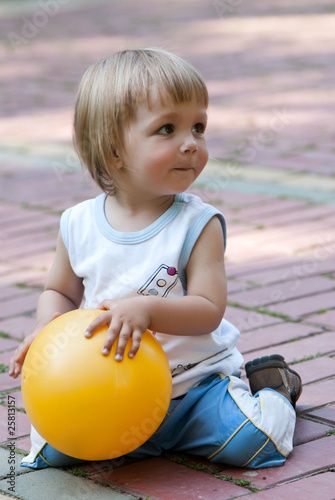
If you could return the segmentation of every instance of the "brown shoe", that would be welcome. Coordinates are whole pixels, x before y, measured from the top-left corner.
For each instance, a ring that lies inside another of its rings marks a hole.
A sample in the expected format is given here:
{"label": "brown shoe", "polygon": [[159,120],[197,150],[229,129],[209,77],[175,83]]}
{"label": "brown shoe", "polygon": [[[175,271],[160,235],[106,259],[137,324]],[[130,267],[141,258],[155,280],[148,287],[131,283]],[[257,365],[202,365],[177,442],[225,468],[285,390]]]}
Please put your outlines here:
{"label": "brown shoe", "polygon": [[273,355],[257,358],[252,361],[247,362],[245,366],[246,374],[249,380],[250,387],[252,395],[265,388],[270,388],[278,392],[286,397],[295,409],[296,403],[302,392],[302,382],[299,374],[289,367],[282,356],[278,354],[273,354]]}

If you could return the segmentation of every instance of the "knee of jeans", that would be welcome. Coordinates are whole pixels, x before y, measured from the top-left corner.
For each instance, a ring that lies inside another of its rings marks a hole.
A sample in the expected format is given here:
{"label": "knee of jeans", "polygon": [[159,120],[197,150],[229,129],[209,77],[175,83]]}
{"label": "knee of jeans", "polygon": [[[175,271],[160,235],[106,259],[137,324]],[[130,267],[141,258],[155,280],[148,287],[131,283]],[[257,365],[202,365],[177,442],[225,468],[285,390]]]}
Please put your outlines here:
{"label": "knee of jeans", "polygon": [[85,463],[85,460],[78,459],[64,454],[60,452],[47,443],[41,452],[41,455],[48,465],[55,467],[62,467],[84,463]]}

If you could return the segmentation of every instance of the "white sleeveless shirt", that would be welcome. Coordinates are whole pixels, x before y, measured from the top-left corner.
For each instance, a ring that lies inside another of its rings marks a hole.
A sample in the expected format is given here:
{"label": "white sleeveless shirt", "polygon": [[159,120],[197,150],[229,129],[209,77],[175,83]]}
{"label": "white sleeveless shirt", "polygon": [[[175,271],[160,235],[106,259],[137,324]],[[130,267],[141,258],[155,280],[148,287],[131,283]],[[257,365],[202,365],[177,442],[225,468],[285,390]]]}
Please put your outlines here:
{"label": "white sleeveless shirt", "polygon": [[[193,248],[203,229],[212,217],[217,216],[221,223],[224,241],[226,241],[226,224],[223,215],[213,207],[204,203],[195,195],[183,193],[175,196],[174,202],[166,212],[153,223],[144,229],[136,232],[120,232],[111,227],[105,216],[105,208],[106,194],[102,194],[96,198],[85,201],[65,211],[61,219],[61,232],[74,273],[83,280],[84,290],[84,308],[95,308],[102,300],[151,294],[163,297],[181,297],[187,293],[186,267]],[[244,360],[236,347],[239,336],[238,330],[223,318],[220,326],[212,333],[198,336],[170,335],[158,332],[154,333],[162,346],[169,360],[173,381],[173,398],[182,395],[205,378],[214,373],[229,375],[238,370]]]}

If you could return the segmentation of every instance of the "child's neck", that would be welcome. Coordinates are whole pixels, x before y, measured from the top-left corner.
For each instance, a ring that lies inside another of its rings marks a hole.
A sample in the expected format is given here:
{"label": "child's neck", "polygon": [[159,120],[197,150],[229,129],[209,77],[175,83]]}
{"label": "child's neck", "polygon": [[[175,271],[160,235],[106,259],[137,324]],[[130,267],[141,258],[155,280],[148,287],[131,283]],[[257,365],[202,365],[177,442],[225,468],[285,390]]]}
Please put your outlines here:
{"label": "child's neck", "polygon": [[114,195],[106,197],[105,210],[106,217],[110,225],[116,230],[124,232],[135,232],[146,228],[167,211],[174,201],[174,195],[169,195],[149,200],[143,200],[129,199],[118,192]]}

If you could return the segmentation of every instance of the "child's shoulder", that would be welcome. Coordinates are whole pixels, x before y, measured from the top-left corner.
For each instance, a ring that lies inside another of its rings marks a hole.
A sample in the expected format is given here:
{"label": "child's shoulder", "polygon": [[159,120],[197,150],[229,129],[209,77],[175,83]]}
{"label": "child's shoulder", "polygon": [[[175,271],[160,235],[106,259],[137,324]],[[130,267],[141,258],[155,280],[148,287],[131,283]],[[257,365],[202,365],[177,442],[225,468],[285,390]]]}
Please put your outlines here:
{"label": "child's shoulder", "polygon": [[67,247],[69,236],[69,231],[75,229],[79,231],[86,227],[91,226],[90,222],[95,219],[97,210],[99,206],[103,207],[105,200],[106,194],[101,194],[94,198],[88,199],[78,203],[68,208],[62,213],[60,221],[60,227],[64,242]]}
{"label": "child's shoulder", "polygon": [[103,205],[105,201],[106,195],[103,193],[94,198],[87,199],[76,204],[68,208],[63,212],[62,217],[64,218],[69,217],[70,214],[79,214],[85,212],[94,211],[96,206],[101,204]]}
{"label": "child's shoulder", "polygon": [[203,201],[201,197],[193,193],[185,192],[181,194],[176,196],[175,200],[176,202],[180,202],[186,206],[192,207],[199,210],[203,209],[211,205]]}
{"label": "child's shoulder", "polygon": [[193,193],[186,193],[186,192],[179,195],[180,199],[175,201],[181,201],[184,207],[184,211],[185,211],[201,219],[208,216],[210,218],[216,215],[224,219],[223,215],[219,209],[209,203],[207,203],[199,196]]}

